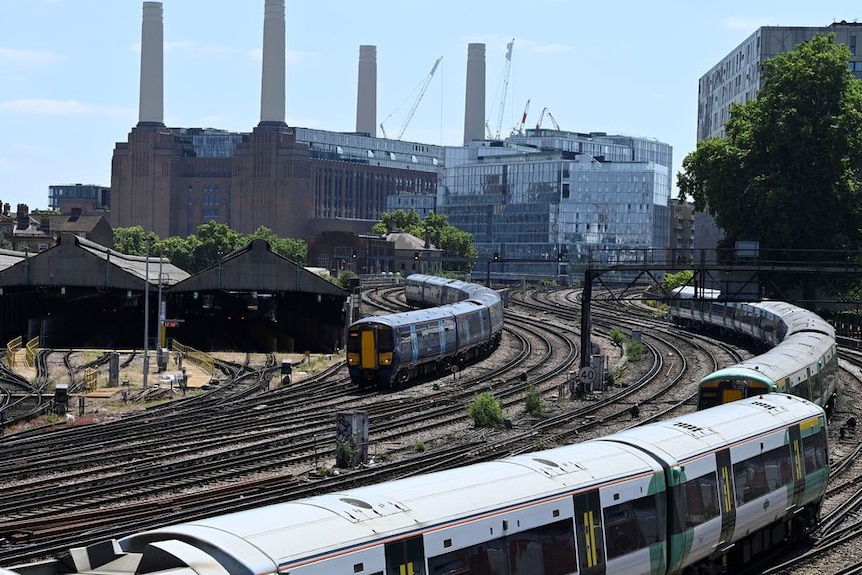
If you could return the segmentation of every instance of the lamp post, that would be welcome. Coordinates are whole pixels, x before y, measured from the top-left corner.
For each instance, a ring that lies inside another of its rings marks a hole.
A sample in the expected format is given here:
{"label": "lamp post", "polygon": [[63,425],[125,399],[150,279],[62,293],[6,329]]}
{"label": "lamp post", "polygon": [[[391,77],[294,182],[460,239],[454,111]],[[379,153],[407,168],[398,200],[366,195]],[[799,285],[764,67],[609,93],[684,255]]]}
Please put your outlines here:
{"label": "lamp post", "polygon": [[160,354],[161,350],[166,347],[165,334],[165,321],[166,317],[165,308],[162,298],[162,283],[163,279],[162,264],[162,255],[160,250],[159,257],[158,290],[158,327],[159,349]]}
{"label": "lamp post", "polygon": [[143,389],[148,389],[149,356],[149,332],[148,328],[149,312],[149,268],[150,246],[150,238],[146,236],[145,282],[145,287],[144,294],[145,298],[144,305],[144,349],[143,372]]}

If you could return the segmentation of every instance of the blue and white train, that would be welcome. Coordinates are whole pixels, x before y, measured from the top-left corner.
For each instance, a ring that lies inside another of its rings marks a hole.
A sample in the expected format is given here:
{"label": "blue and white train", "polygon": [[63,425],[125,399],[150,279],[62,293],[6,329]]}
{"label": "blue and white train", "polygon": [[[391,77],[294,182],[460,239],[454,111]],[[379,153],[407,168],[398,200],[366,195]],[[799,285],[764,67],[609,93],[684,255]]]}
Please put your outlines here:
{"label": "blue and white train", "polygon": [[480,285],[433,276],[414,274],[405,279],[405,295],[408,303],[425,309],[364,318],[353,323],[348,329],[347,348],[347,365],[352,382],[360,388],[374,386],[382,388],[390,387],[395,383],[403,384],[416,377],[444,372],[454,366],[460,367],[490,353],[500,343],[503,326],[503,306],[499,293]]}
{"label": "blue and white train", "polygon": [[719,302],[720,293],[712,290],[693,291],[691,287],[677,289],[669,306],[668,317],[677,324],[687,326],[707,326],[746,335],[770,346],[766,353],[711,373],[699,382],[698,397],[698,410],[748,397],[774,392],[789,393],[815,402],[830,412],[834,406],[839,374],[838,355],[834,327],[814,312],[781,301],[739,302]]}

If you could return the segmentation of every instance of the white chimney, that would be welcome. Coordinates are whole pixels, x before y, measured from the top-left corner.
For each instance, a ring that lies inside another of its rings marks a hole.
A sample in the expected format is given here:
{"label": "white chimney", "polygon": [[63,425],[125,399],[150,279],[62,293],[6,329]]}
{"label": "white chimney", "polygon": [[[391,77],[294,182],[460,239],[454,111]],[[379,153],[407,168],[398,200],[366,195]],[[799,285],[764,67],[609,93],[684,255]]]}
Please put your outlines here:
{"label": "white chimney", "polygon": [[164,97],[163,93],[164,77],[163,46],[163,8],[161,2],[152,2],[148,1],[143,3],[143,14],[141,40],[141,58],[139,104],[139,124],[154,124],[163,125],[164,115]]}
{"label": "white chimney", "polygon": [[285,32],[285,9],[284,0],[265,0],[265,9],[263,39],[263,52],[261,98],[261,123],[285,124],[285,55],[286,51]]}
{"label": "white chimney", "polygon": [[356,133],[367,133],[372,136],[376,136],[377,121],[376,116],[376,99],[377,75],[376,46],[370,45],[361,45],[359,54],[357,100],[356,121]]}
{"label": "white chimney", "polygon": [[468,144],[471,140],[484,139],[485,135],[485,94],[486,84],[485,55],[486,49],[485,44],[477,43],[469,43],[468,48],[464,128],[464,145]]}

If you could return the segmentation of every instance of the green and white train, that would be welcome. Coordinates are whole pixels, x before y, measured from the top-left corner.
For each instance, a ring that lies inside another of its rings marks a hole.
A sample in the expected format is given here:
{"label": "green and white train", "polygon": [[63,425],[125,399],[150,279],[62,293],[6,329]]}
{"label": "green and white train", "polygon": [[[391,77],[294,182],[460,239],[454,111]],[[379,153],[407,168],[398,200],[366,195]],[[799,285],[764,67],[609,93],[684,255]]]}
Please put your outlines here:
{"label": "green and white train", "polygon": [[720,369],[703,378],[699,383],[698,398],[698,410],[748,397],[775,392],[787,393],[811,400],[831,412],[837,390],[839,367],[835,331],[832,325],[815,313],[785,302],[767,301],[745,303],[718,301],[719,293],[711,290],[700,290],[695,298],[691,288],[677,290],[675,298],[669,306],[668,317],[677,324],[685,326],[706,326],[749,336],[772,347],[767,352],[734,365]]}
{"label": "green and white train", "polygon": [[319,575],[341,573],[360,575],[563,575],[710,574],[735,572],[763,551],[807,532],[816,522],[828,480],[826,417],[822,407],[796,396],[774,393],[739,401],[581,443],[368,486],[157,529],[87,547],[75,548],[51,563],[0,568],[0,575],[47,575],[61,573],[208,575]]}

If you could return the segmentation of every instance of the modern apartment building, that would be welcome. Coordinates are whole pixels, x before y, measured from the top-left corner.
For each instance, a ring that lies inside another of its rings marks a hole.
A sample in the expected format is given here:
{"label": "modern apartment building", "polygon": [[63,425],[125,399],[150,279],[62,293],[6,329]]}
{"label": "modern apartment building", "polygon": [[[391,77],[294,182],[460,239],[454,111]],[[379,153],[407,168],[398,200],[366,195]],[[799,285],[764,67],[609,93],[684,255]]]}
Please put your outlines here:
{"label": "modern apartment building", "polygon": [[857,50],[857,42],[862,42],[862,23],[841,21],[822,27],[795,27],[765,26],[758,29],[699,79],[698,92],[698,114],[697,141],[718,136],[724,136],[724,126],[729,118],[729,110],[732,103],[745,103],[755,98],[761,87],[764,61],[779,54],[793,50],[799,43],[810,40],[817,34],[834,34],[836,41],[848,45],[852,56],[849,66],[856,77],[862,79],[862,44]]}

